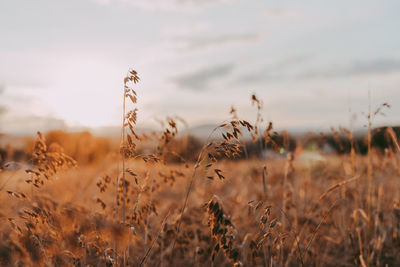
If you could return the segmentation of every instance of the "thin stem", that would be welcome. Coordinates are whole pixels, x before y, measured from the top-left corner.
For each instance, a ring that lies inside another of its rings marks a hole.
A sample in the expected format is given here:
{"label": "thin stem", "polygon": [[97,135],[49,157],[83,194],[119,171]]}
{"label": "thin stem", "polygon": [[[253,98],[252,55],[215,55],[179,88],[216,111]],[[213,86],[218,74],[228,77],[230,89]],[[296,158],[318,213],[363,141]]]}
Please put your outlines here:
{"label": "thin stem", "polygon": [[316,227],[310,240],[309,241],[307,246],[305,250],[304,251],[303,255],[307,255],[308,252],[315,237],[320,227],[325,220],[331,212],[336,205],[340,198],[333,203],[327,212],[323,217]]}
{"label": "thin stem", "polygon": [[295,237],[296,245],[300,259],[301,266],[303,267],[304,265],[303,257],[302,252],[299,245],[300,241],[300,237],[296,230],[294,230],[291,222],[287,214],[282,208],[278,206],[279,207],[277,207],[280,211],[286,218],[288,222],[289,226],[289,231],[292,231],[294,233]]}
{"label": "thin stem", "polygon": [[174,252],[174,250],[178,236],[180,231],[180,227],[183,215],[187,205],[188,200],[193,184],[196,174],[197,169],[199,168],[200,164],[203,154],[210,143],[209,142],[211,138],[215,131],[221,127],[222,126],[218,126],[213,129],[213,130],[209,135],[204,146],[203,147],[198,156],[191,179],[189,183],[184,202],[177,225],[177,230],[175,238],[173,242],[172,251],[172,255]]}
{"label": "thin stem", "polygon": [[166,220],[167,219],[169,215],[169,210],[166,216],[163,220],[161,227],[156,237],[153,241],[151,245],[146,252],[146,253],[142,259],[139,264],[139,267],[143,265],[147,259],[150,253],[159,237],[162,230],[163,230]]}
{"label": "thin stem", "polygon": [[262,178],[263,178],[263,182],[264,198],[266,202],[267,200],[267,188],[266,184],[267,168],[265,164],[263,167]]}
{"label": "thin stem", "polygon": [[371,194],[372,173],[371,151],[371,146],[372,132],[371,134],[372,128],[372,123],[371,104],[371,92],[369,89],[368,94],[368,126],[367,145],[368,146],[367,159],[368,163],[367,164],[368,186],[368,215],[370,214]]}
{"label": "thin stem", "polygon": [[145,223],[145,236],[144,245],[147,245],[148,235],[148,226],[149,220],[150,206],[152,203],[152,196],[154,181],[154,172],[155,164],[153,164],[152,173],[152,177],[150,189],[149,195],[150,193],[149,202],[147,206],[147,211]]}
{"label": "thin stem", "polygon": [[123,222],[125,225],[126,216],[125,211],[126,187],[125,168],[125,147],[124,149],[125,141],[125,118],[126,120],[125,112],[125,108],[126,100],[125,102],[126,96],[126,90],[124,87],[123,102],[122,122],[121,136],[122,140],[121,139],[122,151],[122,175],[123,189],[122,206],[123,204],[122,217]]}
{"label": "thin stem", "polygon": [[173,244],[172,249],[172,253],[173,253],[180,229],[180,224],[181,226],[182,219],[185,209],[187,205],[188,200],[191,190],[198,166],[198,164],[196,164],[194,168],[195,168],[190,181],[186,194],[184,202],[184,204],[181,211],[179,220],[177,226],[177,230],[175,238]]}

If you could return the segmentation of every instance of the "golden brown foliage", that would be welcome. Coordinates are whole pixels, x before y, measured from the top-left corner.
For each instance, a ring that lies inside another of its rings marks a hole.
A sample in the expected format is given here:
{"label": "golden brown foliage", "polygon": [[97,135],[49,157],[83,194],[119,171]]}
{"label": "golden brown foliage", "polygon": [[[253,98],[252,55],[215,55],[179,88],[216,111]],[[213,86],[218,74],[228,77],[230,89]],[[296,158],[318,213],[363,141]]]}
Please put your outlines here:
{"label": "golden brown foliage", "polygon": [[[255,125],[239,119],[235,109],[231,110],[232,119],[216,127],[204,144],[193,147],[177,143],[179,130],[175,119],[167,118],[166,130],[152,137],[154,149],[148,155],[136,149],[138,144],[147,138],[135,132],[137,109],[124,113],[120,151],[124,164],[116,155],[104,158],[108,141],[94,138],[86,134],[66,135],[60,131],[46,134],[47,139],[39,133],[35,144],[30,168],[25,171],[12,169],[6,164],[0,170],[0,201],[7,204],[0,207],[0,266],[252,266],[393,266],[400,262],[400,205],[398,199],[400,190],[398,142],[396,133],[388,128],[387,133],[393,145],[382,154],[370,149],[368,156],[353,153],[340,155],[322,155],[323,159],[306,158],[300,149],[269,160],[262,158],[236,160],[247,151],[240,137],[246,131],[263,147],[258,132],[262,130],[265,142],[272,143],[272,122],[264,126],[261,114],[262,102],[254,94],[251,101],[257,105],[257,116]],[[126,84],[140,81],[135,71],[130,71],[125,81],[124,96],[134,104],[137,100],[136,92]],[[288,133],[282,135],[282,146],[274,142],[272,149],[288,148]],[[71,156],[91,159],[78,168]]]}

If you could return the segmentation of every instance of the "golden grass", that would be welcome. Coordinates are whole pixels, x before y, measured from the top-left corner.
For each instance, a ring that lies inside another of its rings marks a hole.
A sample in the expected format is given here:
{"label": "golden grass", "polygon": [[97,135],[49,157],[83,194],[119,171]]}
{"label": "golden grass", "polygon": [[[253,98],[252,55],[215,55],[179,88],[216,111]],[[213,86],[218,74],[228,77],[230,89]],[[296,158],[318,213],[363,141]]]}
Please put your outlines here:
{"label": "golden grass", "polygon": [[[40,133],[34,147],[31,168],[15,170],[4,164],[0,174],[0,200],[3,204],[0,209],[0,266],[315,266],[394,266],[400,262],[400,221],[398,152],[399,148],[396,133],[390,128],[386,131],[394,146],[386,154],[370,148],[367,156],[356,154],[352,146],[351,153],[342,155],[326,155],[324,161],[309,161],[289,152],[286,157],[268,161],[258,158],[234,159],[247,153],[240,136],[246,131],[260,144],[260,150],[267,142],[277,149],[281,149],[272,139],[272,123],[264,124],[261,116],[262,102],[252,95],[252,101],[258,107],[255,125],[239,119],[234,108],[230,111],[234,118],[216,127],[196,156],[177,147],[176,138],[178,134],[177,122],[168,117],[165,131],[152,137],[136,134],[135,130],[137,110],[124,111],[120,152],[79,167],[63,148],[48,145]],[[125,80],[124,98],[136,103],[136,93],[129,84],[138,82],[137,73],[131,70]],[[136,149],[139,143],[150,138],[154,146],[152,154],[141,154]],[[288,139],[288,133],[283,133],[284,144]]]}

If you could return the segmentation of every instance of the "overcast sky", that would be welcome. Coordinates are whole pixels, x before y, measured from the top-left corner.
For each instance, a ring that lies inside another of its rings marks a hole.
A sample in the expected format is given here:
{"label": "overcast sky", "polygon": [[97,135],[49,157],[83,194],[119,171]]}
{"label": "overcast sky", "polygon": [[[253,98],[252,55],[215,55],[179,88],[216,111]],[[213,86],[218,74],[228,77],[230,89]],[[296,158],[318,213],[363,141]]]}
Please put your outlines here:
{"label": "overcast sky", "polygon": [[372,91],[372,107],[388,101],[393,107],[376,120],[376,124],[400,124],[400,1],[370,1],[366,0],[336,1],[197,0],[0,0],[0,105],[6,109],[0,116],[0,131],[9,133],[81,126],[95,127],[118,125],[121,120],[122,80],[129,67],[136,69],[142,79],[137,89],[139,97],[139,123],[148,127],[168,115],[180,115],[192,126],[208,123],[217,123],[229,117],[230,105],[236,106],[240,117],[253,121],[256,112],[250,103],[250,95],[255,92],[264,102],[263,117],[281,128],[327,128],[340,125],[349,126],[350,111],[357,115],[356,125],[360,127],[366,122],[360,112],[368,110],[368,90]]}

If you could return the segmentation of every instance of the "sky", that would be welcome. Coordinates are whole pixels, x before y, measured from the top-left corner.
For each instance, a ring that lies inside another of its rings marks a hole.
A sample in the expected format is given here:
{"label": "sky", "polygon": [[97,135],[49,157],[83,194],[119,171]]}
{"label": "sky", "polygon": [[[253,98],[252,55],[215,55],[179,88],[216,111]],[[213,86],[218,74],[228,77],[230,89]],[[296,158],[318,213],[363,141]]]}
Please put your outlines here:
{"label": "sky", "polygon": [[191,126],[218,123],[230,117],[229,110],[234,105],[240,118],[255,121],[256,111],[250,100],[253,93],[263,100],[263,116],[266,121],[272,120],[277,128],[298,129],[303,128],[326,129],[332,126],[361,127],[367,122],[363,114],[368,111],[369,101],[373,110],[381,103],[387,102],[393,106],[382,116],[375,117],[375,124],[400,125],[400,15],[400,2],[396,0],[380,1],[361,0],[347,1],[195,0],[1,0],[0,6],[0,131],[7,134],[28,133],[59,128],[120,126],[122,111],[123,79],[129,68],[137,70],[141,79],[136,88],[138,94],[139,126],[152,127],[167,116],[181,116]]}

